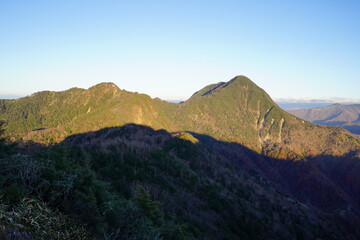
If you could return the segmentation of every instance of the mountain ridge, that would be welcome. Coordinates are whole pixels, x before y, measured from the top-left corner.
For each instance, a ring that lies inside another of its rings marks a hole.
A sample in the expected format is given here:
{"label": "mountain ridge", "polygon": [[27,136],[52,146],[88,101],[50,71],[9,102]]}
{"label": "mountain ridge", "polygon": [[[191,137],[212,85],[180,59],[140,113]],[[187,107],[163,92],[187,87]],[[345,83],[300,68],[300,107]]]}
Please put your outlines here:
{"label": "mountain ridge", "polygon": [[[17,136],[25,139],[45,142],[50,140],[42,139],[49,132],[54,131],[51,142],[58,142],[71,134],[100,129],[104,127],[120,126],[129,123],[141,124],[158,129],[164,128],[170,131],[192,131],[212,136],[221,140],[238,142],[258,152],[269,154],[276,152],[279,158],[279,149],[285,159],[291,155],[306,156],[326,153],[340,155],[358,148],[359,144],[356,140],[345,140],[353,137],[339,129],[325,128],[310,124],[290,115],[279,107],[263,89],[244,76],[237,76],[229,81],[206,86],[184,102],[179,104],[166,102],[159,99],[153,99],[147,95],[129,92],[119,88],[113,83],[102,83],[84,90],[74,88],[63,92],[41,92],[29,97],[15,100],[0,100],[0,118],[13,122],[8,128],[8,132],[18,132]],[[36,129],[47,129],[43,131],[31,131]],[[322,141],[312,141],[321,137]],[[294,137],[298,141],[291,141]]]}

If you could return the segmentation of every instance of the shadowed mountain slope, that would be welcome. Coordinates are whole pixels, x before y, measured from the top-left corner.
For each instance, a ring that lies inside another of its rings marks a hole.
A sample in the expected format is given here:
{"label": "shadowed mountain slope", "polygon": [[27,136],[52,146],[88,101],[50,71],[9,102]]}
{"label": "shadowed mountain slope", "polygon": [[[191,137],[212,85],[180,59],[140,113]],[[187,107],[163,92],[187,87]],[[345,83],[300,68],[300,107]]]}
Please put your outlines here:
{"label": "shadowed mountain slope", "polygon": [[346,105],[334,104],[326,107],[306,109],[293,110],[289,110],[289,114],[290,113],[303,119],[317,124],[331,126],[336,126],[341,127],[355,134],[360,134],[360,104]]}
{"label": "shadowed mountain slope", "polygon": [[[92,164],[92,169],[100,176],[106,179],[120,191],[130,191],[134,182],[146,186],[155,198],[163,203],[164,212],[182,222],[191,223],[190,228],[195,235],[199,234],[204,239],[208,238],[221,239],[229,238],[262,239],[285,239],[298,238],[311,239],[317,237],[332,239],[340,235],[350,239],[360,234],[356,229],[359,218],[356,194],[350,194],[342,188],[343,179],[332,182],[330,174],[320,169],[321,159],[305,162],[280,160],[266,157],[238,144],[219,141],[209,136],[195,133],[178,132],[171,134],[163,130],[156,131],[147,127],[132,124],[128,124],[120,128],[116,127],[70,136],[60,144],[64,146],[80,147],[97,156]],[[302,185],[312,185],[313,189],[300,187]],[[341,159],[334,158],[332,162],[336,164]],[[347,218],[354,222],[347,225]],[[131,168],[124,168],[128,163]],[[304,168],[309,170],[304,174]],[[120,174],[122,180],[117,179]],[[331,192],[334,188],[338,192]],[[348,211],[349,206],[354,209]],[[353,189],[360,190],[358,186]]]}
{"label": "shadowed mountain slope", "polygon": [[[26,236],[26,239],[44,239],[55,230],[65,235],[77,236],[82,235],[81,239],[109,239],[109,235],[121,239],[201,239],[358,239],[360,233],[358,228],[359,220],[352,195],[348,195],[342,190],[331,195],[325,187],[336,182],[326,181],[315,175],[327,178],[327,173],[319,169],[311,171],[317,174],[303,175],[302,170],[310,168],[308,162],[288,161],[270,158],[257,153],[239,144],[219,141],[209,136],[195,133],[177,132],[172,134],[164,130],[155,130],[145,126],[127,124],[122,127],[113,127],[70,136],[60,143],[50,146],[43,146],[41,151],[34,150],[32,145],[0,157],[1,174],[0,193],[3,197],[0,202],[1,224],[0,234]],[[319,187],[322,191],[310,193],[308,188],[298,188],[305,183]],[[37,214],[38,208],[43,211],[40,220]],[[12,208],[16,210],[16,217],[11,217]],[[33,226],[41,220],[45,223],[41,226]],[[146,190],[139,196],[139,186]],[[68,221],[58,223],[64,216]],[[291,178],[286,175],[292,170]],[[336,178],[340,183],[344,179]],[[50,232],[44,233],[43,228]],[[357,185],[352,188],[359,189]]]}

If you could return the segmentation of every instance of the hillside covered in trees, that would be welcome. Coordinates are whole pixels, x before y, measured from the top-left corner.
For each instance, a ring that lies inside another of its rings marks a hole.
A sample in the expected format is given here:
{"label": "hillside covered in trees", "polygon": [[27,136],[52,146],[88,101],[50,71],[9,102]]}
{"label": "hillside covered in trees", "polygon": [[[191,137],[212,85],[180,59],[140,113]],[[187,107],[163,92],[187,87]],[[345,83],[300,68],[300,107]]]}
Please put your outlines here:
{"label": "hillside covered in trees", "polygon": [[63,92],[40,92],[24,98],[0,101],[0,114],[2,133],[0,163],[0,211],[1,238],[9,239],[244,239],[358,239],[360,235],[360,178],[358,174],[360,167],[360,141],[344,130],[339,128],[318,126],[291,115],[279,108],[264,91],[244,76],[239,76],[227,82],[210,85],[197,92],[183,104],[170,103],[141,94],[128,92],[111,83],[99,84],[87,90],[74,88]]}

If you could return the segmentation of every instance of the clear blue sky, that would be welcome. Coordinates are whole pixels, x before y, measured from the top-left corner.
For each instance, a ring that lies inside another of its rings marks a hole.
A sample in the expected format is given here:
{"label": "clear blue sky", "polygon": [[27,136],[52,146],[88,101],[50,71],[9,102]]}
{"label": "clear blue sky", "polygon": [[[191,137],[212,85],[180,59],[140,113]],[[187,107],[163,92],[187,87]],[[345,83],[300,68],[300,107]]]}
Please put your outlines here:
{"label": "clear blue sky", "polygon": [[165,99],[186,99],[194,92],[208,84],[229,80],[236,75],[247,75],[274,98],[297,97],[325,98],[329,97],[360,98],[360,1],[334,1],[330,0],[288,1],[193,1],[105,1],[75,1],[32,1],[2,0],[0,4],[0,95],[24,95],[43,90],[63,90],[73,87],[87,88],[97,83],[111,81],[123,89],[146,93],[153,97],[159,97]]}

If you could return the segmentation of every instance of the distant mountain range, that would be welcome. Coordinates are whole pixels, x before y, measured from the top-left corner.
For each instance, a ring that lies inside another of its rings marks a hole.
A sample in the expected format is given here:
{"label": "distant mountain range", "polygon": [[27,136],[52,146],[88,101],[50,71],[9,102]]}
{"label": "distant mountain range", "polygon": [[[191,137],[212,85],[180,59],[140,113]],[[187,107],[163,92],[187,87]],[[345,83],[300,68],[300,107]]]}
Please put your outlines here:
{"label": "distant mountain range", "polygon": [[360,104],[346,105],[334,104],[329,106],[318,108],[292,110],[287,111],[296,116],[305,120],[310,121],[317,124],[331,126],[336,126],[341,127],[355,134],[360,134]]}
{"label": "distant mountain range", "polygon": [[287,111],[292,110],[304,109],[313,108],[325,107],[331,105],[335,103],[325,102],[318,103],[316,102],[284,102],[276,101],[277,104],[283,109]]}
{"label": "distant mountain range", "polygon": [[[69,185],[64,205],[57,199],[65,194],[48,195],[50,190],[37,190],[34,194],[29,190],[24,190],[31,197],[36,197],[70,217],[75,212],[81,221],[91,227],[90,232],[98,236],[103,234],[100,226],[105,227],[108,235],[116,233],[116,216],[101,215],[104,205],[108,204],[120,216],[129,217],[123,208],[115,207],[101,194],[82,185],[89,182],[90,176],[96,179],[94,189],[106,186],[108,195],[114,195],[111,199],[122,199],[132,202],[131,194],[138,184],[147,187],[157,201],[163,202],[164,219],[176,225],[160,225],[152,213],[142,220],[154,223],[150,231],[157,232],[163,239],[174,239],[175,232],[182,232],[175,223],[187,223],[190,237],[181,239],[360,239],[360,156],[360,140],[342,128],[321,126],[303,120],[281,109],[266,92],[246,77],[238,76],[228,81],[209,85],[196,92],[185,102],[173,103],[145,95],[122,90],[113,83],[102,83],[87,89],[74,88],[61,92],[38,92],[28,97],[11,100],[0,100],[0,119],[6,121],[5,136],[22,147],[25,159],[39,156],[51,162],[34,169],[45,169],[43,174],[56,184],[60,181],[56,176],[68,176],[73,168],[88,174],[83,179],[79,177],[80,184]],[[50,183],[38,182],[23,182],[24,189],[34,189],[33,183],[40,187]],[[347,113],[346,117],[337,116],[336,121],[355,119],[354,114]],[[52,162],[59,173],[48,172]],[[8,159],[0,169],[7,169]],[[76,197],[81,197],[83,203],[79,205]],[[92,219],[88,212],[96,214],[96,219]],[[39,197],[38,192],[46,194]]]}
{"label": "distant mountain range", "polygon": [[317,99],[311,98],[281,98],[275,99],[275,101],[279,106],[285,110],[294,110],[310,108],[314,108],[325,107],[330,105],[337,104],[337,103],[345,105],[360,104],[360,99],[344,98],[337,98],[332,98]]}

